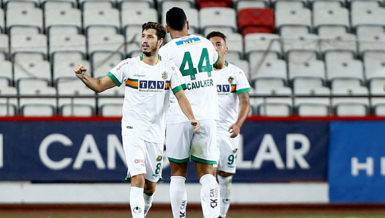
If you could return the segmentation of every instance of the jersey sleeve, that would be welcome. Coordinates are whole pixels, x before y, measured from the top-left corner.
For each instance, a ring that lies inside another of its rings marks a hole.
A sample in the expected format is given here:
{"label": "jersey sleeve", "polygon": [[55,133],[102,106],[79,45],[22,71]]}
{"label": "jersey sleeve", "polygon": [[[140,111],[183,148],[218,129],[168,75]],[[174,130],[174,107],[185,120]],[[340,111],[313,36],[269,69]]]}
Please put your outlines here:
{"label": "jersey sleeve", "polygon": [[238,71],[237,74],[237,81],[236,88],[237,94],[240,94],[245,92],[249,93],[250,91],[250,86],[247,78],[245,74],[241,69],[237,67],[236,70]]}
{"label": "jersey sleeve", "polygon": [[111,78],[116,85],[119,86],[127,80],[128,70],[129,72],[129,66],[130,64],[128,60],[124,60],[120,62],[120,63],[110,70],[107,76]]}
{"label": "jersey sleeve", "polygon": [[182,75],[180,71],[176,66],[175,63],[171,62],[171,73],[170,84],[172,91],[174,94],[181,90],[183,90],[187,88],[187,86],[186,86]]}

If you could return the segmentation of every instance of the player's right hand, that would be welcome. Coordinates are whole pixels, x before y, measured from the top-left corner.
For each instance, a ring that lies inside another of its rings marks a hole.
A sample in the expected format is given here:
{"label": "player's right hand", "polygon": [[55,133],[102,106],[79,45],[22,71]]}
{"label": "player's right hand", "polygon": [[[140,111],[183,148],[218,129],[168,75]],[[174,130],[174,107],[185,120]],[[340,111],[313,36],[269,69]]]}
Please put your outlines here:
{"label": "player's right hand", "polygon": [[87,71],[87,68],[81,64],[79,64],[75,67],[74,71],[76,76],[81,79],[84,78],[85,75]]}
{"label": "player's right hand", "polygon": [[190,121],[191,125],[195,127],[194,132],[196,133],[200,132],[200,122],[194,119],[191,119]]}

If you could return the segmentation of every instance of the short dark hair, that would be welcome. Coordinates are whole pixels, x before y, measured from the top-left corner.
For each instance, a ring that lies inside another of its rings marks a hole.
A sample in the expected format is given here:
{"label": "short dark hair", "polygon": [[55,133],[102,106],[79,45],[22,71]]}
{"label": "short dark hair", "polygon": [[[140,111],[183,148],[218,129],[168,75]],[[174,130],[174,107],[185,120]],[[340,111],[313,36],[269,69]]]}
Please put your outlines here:
{"label": "short dark hair", "polygon": [[206,37],[208,39],[209,39],[213,37],[219,37],[223,38],[223,39],[226,43],[226,36],[221,32],[217,31],[213,31],[209,33]]}
{"label": "short dark hair", "polygon": [[156,34],[158,38],[158,40],[160,39],[164,39],[166,35],[166,32],[165,27],[160,24],[156,22],[147,22],[142,25],[142,34],[144,30],[150,29],[154,29],[156,30]]}
{"label": "short dark hair", "polygon": [[178,31],[182,31],[187,21],[187,17],[183,9],[176,7],[174,7],[167,11],[166,16],[166,22],[168,26],[174,30]]}

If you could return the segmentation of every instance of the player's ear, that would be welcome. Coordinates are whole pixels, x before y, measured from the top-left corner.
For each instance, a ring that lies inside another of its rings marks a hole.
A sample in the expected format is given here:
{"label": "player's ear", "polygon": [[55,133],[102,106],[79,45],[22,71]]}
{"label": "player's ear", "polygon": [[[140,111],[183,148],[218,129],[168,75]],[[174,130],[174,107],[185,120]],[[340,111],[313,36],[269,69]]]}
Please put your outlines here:
{"label": "player's ear", "polygon": [[226,46],[224,54],[227,54],[228,52],[228,47]]}
{"label": "player's ear", "polygon": [[166,32],[169,33],[170,33],[170,28],[167,24],[166,26]]}
{"label": "player's ear", "polygon": [[186,21],[187,30],[191,29],[190,28],[189,21]]}
{"label": "player's ear", "polygon": [[158,46],[160,47],[163,43],[164,39],[162,38],[158,40]]}

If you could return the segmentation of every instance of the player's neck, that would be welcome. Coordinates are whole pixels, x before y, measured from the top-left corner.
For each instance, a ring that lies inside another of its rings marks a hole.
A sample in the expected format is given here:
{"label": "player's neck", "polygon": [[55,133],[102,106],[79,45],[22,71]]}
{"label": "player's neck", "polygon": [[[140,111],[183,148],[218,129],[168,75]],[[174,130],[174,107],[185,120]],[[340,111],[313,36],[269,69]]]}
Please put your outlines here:
{"label": "player's neck", "polygon": [[145,56],[147,55],[142,54],[140,59],[142,59],[140,60],[147,64],[153,66],[160,62],[160,58],[157,52],[156,54],[149,56]]}
{"label": "player's neck", "polygon": [[215,68],[216,70],[220,70],[226,68],[228,66],[228,62],[226,62],[225,58],[220,58],[220,59],[217,64],[216,66],[220,67],[219,68]]}
{"label": "player's neck", "polygon": [[179,38],[183,37],[188,36],[188,32],[187,30],[177,31],[174,30],[170,31],[170,34],[172,39]]}

